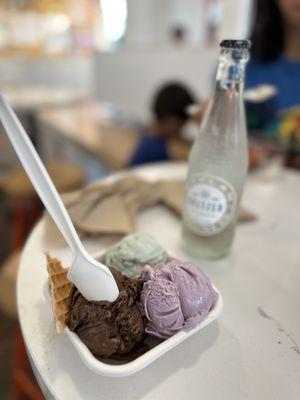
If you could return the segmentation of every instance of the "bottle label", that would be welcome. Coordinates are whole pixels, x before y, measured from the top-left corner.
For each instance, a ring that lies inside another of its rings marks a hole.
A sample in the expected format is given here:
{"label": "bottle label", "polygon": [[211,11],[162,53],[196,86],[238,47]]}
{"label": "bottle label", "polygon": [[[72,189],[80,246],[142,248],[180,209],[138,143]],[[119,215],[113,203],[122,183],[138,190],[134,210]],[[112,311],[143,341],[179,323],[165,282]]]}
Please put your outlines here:
{"label": "bottle label", "polygon": [[186,200],[185,210],[190,228],[196,233],[207,236],[213,235],[219,233],[229,225],[235,215],[237,203],[237,197],[235,189],[230,183],[219,177],[207,174],[196,174],[189,179]]}

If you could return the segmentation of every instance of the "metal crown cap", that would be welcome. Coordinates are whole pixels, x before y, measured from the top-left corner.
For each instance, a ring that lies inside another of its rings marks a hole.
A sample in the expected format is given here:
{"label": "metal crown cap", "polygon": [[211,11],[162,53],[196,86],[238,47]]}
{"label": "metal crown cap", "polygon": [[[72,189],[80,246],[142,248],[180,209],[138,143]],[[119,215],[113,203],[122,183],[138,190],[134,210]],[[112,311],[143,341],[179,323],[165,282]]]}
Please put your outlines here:
{"label": "metal crown cap", "polygon": [[251,45],[251,41],[249,40],[230,40],[226,39],[221,41],[220,46],[225,48],[242,49],[250,49]]}

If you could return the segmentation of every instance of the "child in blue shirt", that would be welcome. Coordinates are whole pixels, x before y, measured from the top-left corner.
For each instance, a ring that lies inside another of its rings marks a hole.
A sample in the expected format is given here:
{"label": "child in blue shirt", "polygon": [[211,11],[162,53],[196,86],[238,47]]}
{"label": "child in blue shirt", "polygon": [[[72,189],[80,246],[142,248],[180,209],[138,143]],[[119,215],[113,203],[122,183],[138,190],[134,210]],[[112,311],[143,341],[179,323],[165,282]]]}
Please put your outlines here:
{"label": "child in blue shirt", "polygon": [[129,165],[134,166],[142,164],[169,160],[170,156],[168,153],[167,144],[170,139],[179,138],[183,127],[188,120],[187,107],[195,103],[195,99],[191,91],[181,83],[175,82],[170,82],[159,88],[153,100],[152,105],[153,121],[149,127],[142,132],[138,143]]}

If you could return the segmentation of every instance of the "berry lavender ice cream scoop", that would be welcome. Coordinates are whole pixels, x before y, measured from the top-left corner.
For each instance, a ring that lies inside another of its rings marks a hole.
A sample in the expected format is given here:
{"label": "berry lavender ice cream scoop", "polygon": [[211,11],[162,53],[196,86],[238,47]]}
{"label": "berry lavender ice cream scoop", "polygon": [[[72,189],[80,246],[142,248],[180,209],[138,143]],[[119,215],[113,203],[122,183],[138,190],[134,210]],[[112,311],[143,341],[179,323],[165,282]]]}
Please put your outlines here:
{"label": "berry lavender ice cream scoop", "polygon": [[140,298],[140,307],[143,315],[147,318],[148,322],[146,328],[146,332],[152,335],[165,339],[175,334],[181,330],[188,331],[192,329],[204,319],[216,303],[217,298],[217,294],[214,290],[211,283],[204,273],[194,264],[187,262],[182,262],[176,259],[172,259],[165,263],[161,263],[153,267],[147,265],[141,274],[141,278],[144,282]]}

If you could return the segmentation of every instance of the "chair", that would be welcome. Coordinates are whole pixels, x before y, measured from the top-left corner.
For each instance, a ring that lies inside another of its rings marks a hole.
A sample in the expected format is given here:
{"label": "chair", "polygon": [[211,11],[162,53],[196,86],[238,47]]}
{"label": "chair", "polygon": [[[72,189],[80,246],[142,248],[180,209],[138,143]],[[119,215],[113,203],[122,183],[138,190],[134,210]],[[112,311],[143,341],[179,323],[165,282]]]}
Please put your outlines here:
{"label": "chair", "polygon": [[[13,347],[12,362],[13,366],[12,377],[12,400],[21,400],[25,394],[30,400],[43,400],[44,397],[35,383],[33,378],[29,373],[28,363],[27,359],[26,352],[21,333],[19,328],[16,328],[13,337]],[[17,275],[20,258],[20,252],[17,251],[11,255],[2,266],[0,272],[0,306],[5,315],[17,321],[17,314],[16,297],[15,292]]]}
{"label": "chair", "polygon": [[[24,171],[20,168],[10,172],[5,176],[0,185],[3,194],[4,200],[2,204],[5,209],[4,213],[6,216],[6,227],[4,226],[5,233],[9,238],[8,243],[7,254],[10,254],[0,269],[0,306],[6,315],[17,320],[17,312],[15,290],[21,249],[30,231],[41,215],[42,211],[42,206],[33,188]],[[42,400],[44,398],[33,377],[27,357],[25,348],[20,329],[18,327],[14,336],[13,351],[12,384],[13,400],[21,400],[23,395],[32,400]],[[46,167],[59,192],[67,192],[80,188],[84,182],[84,175],[81,169],[69,163],[56,162],[52,162],[46,163]]]}
{"label": "chair", "polygon": [[[42,209],[41,203],[37,196],[35,191],[23,169],[19,168],[6,174],[3,179],[0,186],[4,195],[4,205],[9,222],[9,247],[11,251],[21,248],[30,231],[41,215]],[[71,191],[80,188],[84,181],[84,173],[80,168],[72,164],[54,161],[46,162],[46,167],[59,192],[62,193]]]}

